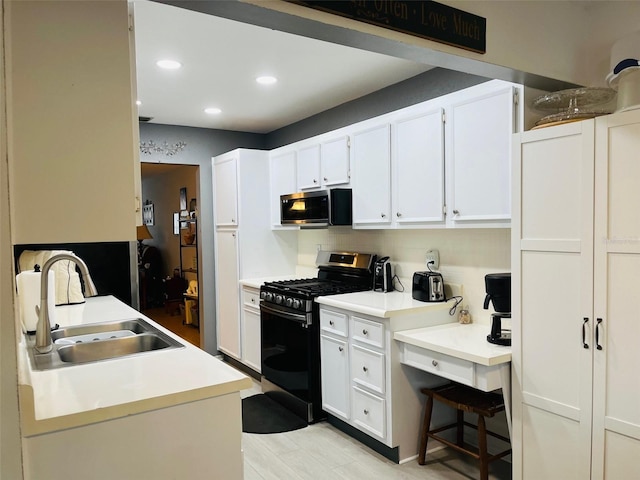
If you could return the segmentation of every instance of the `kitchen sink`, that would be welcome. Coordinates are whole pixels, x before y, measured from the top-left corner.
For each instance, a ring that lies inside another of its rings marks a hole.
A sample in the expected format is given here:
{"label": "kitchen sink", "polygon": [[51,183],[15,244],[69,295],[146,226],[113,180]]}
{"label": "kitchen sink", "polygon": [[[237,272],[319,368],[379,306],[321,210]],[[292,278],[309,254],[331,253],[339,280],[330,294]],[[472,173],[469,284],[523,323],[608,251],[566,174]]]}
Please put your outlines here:
{"label": "kitchen sink", "polygon": [[108,322],[80,325],[63,328],[59,328],[51,332],[51,336],[53,343],[62,338],[86,335],[97,334],[114,331],[130,331],[136,334],[151,332],[156,333],[158,330],[146,321],[140,318],[134,319],[130,319]]}
{"label": "kitchen sink", "polygon": [[29,349],[35,370],[46,370],[113,359],[167,349],[184,348],[182,344],[164,333],[141,318],[75,326],[58,329],[52,332],[53,349],[50,353],[38,354],[33,348]]}
{"label": "kitchen sink", "polygon": [[89,343],[80,343],[72,345],[67,345],[59,347],[57,351],[62,362],[74,364],[92,362],[125,356],[140,353],[168,348],[173,345],[165,339],[155,334],[144,333],[138,335],[127,337],[97,341]]}

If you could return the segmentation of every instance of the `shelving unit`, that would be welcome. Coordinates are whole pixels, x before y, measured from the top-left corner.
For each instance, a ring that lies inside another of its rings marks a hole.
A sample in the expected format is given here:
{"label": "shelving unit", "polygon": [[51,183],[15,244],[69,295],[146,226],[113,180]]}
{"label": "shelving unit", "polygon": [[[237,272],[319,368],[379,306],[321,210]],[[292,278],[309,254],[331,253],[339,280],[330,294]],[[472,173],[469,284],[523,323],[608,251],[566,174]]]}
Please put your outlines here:
{"label": "shelving unit", "polygon": [[[194,280],[198,281],[198,260],[197,237],[197,218],[180,218],[180,233],[179,237],[180,245],[180,265],[181,275],[184,280],[185,288],[182,293],[183,301],[185,301],[185,316],[183,323],[199,326],[199,321],[197,311],[199,306],[197,293],[193,295],[188,294],[190,281]],[[188,310],[195,305],[195,314]],[[193,238],[189,240],[189,233],[193,233]]]}
{"label": "shelving unit", "polygon": [[[181,275],[188,281],[193,280],[197,280],[198,264],[197,235],[196,236],[197,226],[197,218],[188,218],[186,219],[180,219],[180,233],[179,237],[180,245],[180,265]],[[195,237],[192,243],[188,243],[184,235],[188,232],[192,232],[195,236]]]}

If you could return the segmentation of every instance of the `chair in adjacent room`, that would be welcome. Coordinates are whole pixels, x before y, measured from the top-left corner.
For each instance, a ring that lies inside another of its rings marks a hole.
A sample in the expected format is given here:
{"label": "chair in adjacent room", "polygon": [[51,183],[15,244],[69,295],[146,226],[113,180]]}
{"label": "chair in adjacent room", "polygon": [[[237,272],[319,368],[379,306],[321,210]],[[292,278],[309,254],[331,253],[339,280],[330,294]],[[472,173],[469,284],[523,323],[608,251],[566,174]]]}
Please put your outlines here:
{"label": "chair in adjacent room", "polygon": [[[458,451],[469,455],[480,461],[480,480],[488,480],[488,464],[511,453],[511,448],[494,455],[489,455],[487,448],[487,434],[509,443],[509,439],[486,429],[485,418],[491,417],[505,409],[502,393],[485,392],[456,383],[452,383],[434,388],[422,388],[421,392],[427,396],[420,439],[418,463],[424,466],[428,439],[430,437]],[[455,423],[432,429],[430,425],[434,400],[456,409],[457,419]],[[473,449],[464,445],[463,440],[463,431],[464,425],[478,430],[478,449]],[[456,441],[453,442],[437,434],[452,428],[456,428]],[[477,426],[464,421],[464,412],[478,414],[478,422]]]}
{"label": "chair in adjacent room", "polygon": [[181,311],[180,309],[183,302],[183,294],[186,288],[186,280],[180,276],[174,274],[174,276],[165,280],[165,300],[164,302],[165,312],[172,315],[176,314],[180,315]]}

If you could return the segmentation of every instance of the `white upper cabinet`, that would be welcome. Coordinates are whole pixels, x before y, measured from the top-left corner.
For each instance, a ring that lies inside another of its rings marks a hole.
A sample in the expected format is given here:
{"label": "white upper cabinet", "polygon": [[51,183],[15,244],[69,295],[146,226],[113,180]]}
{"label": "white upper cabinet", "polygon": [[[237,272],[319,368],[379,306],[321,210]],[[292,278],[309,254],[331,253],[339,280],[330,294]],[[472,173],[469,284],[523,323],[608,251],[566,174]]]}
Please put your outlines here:
{"label": "white upper cabinet", "polygon": [[297,151],[297,186],[299,191],[311,190],[339,185],[348,184],[350,171],[349,152],[349,136],[342,136],[337,138],[304,147]]}
{"label": "white upper cabinet", "polygon": [[270,190],[271,212],[271,226],[277,228],[298,228],[294,226],[285,227],[281,226],[280,209],[280,196],[294,193],[297,191],[296,186],[296,151],[290,151],[277,154],[270,156]]}
{"label": "white upper cabinet", "polygon": [[320,145],[315,144],[297,151],[297,184],[299,190],[307,190],[316,189],[321,186],[320,167]]}
{"label": "white upper cabinet", "polygon": [[511,175],[510,171],[511,139],[515,130],[514,88],[509,85],[479,96],[475,94],[450,105],[447,111],[447,150],[449,170],[447,174],[449,178],[449,195],[447,213],[455,224],[467,222],[504,222],[508,227],[511,215]]}
{"label": "white upper cabinet", "polygon": [[353,189],[353,229],[490,227],[509,228],[511,218],[511,154],[512,134],[522,129],[525,119],[523,102],[518,102],[524,91],[523,87],[509,82],[493,80],[289,145],[274,153],[279,156],[286,150],[291,152],[287,158],[272,162],[272,226],[280,229],[279,194],[275,184],[293,174],[296,186],[285,193],[343,186]]}
{"label": "white upper cabinet", "polygon": [[350,171],[349,140],[349,136],[343,136],[321,143],[321,181],[323,186],[328,187],[338,185],[344,185],[350,183]]}
{"label": "white upper cabinet", "polygon": [[215,181],[214,189],[215,201],[215,222],[217,226],[225,226],[232,227],[238,225],[237,164],[237,158],[232,156],[220,161],[214,163],[214,167],[215,173],[214,177]]}
{"label": "white upper cabinet", "polygon": [[390,128],[389,123],[362,131],[353,134],[353,166],[354,172],[352,184],[353,188],[353,223],[368,226],[390,225],[391,219],[391,201],[390,182],[391,178],[390,157]]}
{"label": "white upper cabinet", "polygon": [[391,136],[392,142],[393,210],[392,214],[393,220],[398,226],[434,222],[444,222],[444,133],[443,110],[439,108],[430,112],[395,122],[392,126]]}

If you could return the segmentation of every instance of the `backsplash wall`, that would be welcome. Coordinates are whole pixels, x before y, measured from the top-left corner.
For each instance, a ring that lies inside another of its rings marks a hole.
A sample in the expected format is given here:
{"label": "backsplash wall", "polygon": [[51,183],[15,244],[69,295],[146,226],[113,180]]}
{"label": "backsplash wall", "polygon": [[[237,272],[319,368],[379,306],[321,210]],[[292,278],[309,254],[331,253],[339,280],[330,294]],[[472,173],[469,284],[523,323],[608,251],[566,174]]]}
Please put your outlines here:
{"label": "backsplash wall", "polygon": [[485,295],[484,276],[488,273],[509,272],[511,268],[510,263],[510,229],[447,229],[425,230],[354,230],[348,227],[332,227],[327,229],[317,230],[301,230],[298,235],[298,265],[305,267],[315,267],[316,253],[318,249],[363,252],[389,256],[396,274],[404,286],[406,292],[410,292],[413,272],[426,270],[425,255],[429,249],[438,249],[440,254],[440,266],[438,270],[443,276],[446,283],[462,284],[464,300],[461,304],[469,308],[474,323],[490,324],[490,310],[482,309]]}

